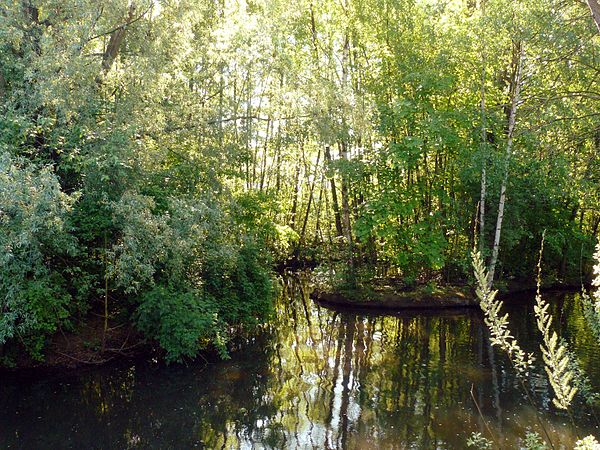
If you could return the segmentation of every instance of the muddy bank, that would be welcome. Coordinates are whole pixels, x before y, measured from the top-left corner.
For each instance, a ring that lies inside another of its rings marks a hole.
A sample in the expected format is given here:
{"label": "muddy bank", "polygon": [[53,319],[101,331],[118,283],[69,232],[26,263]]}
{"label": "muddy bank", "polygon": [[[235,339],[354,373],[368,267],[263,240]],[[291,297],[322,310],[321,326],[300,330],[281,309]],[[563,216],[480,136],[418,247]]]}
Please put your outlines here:
{"label": "muddy bank", "polygon": [[[383,311],[428,311],[458,309],[478,307],[478,301],[476,297],[474,288],[467,286],[443,286],[429,292],[425,289],[418,289],[410,291],[402,291],[396,290],[391,287],[384,288],[370,289],[348,293],[315,290],[311,294],[312,299],[323,306],[335,309],[343,308],[376,310]],[[499,290],[498,297],[504,301],[526,301],[533,300],[536,288],[534,284],[513,282]],[[573,284],[563,283],[549,283],[541,288],[543,292],[569,291],[576,291],[581,288]]]}
{"label": "muddy bank", "polygon": [[139,332],[128,324],[111,324],[105,332],[103,318],[96,315],[92,315],[71,331],[60,330],[48,340],[43,352],[43,359],[35,359],[23,349],[19,347],[13,347],[5,350],[3,356],[3,363],[0,367],[0,374],[15,373],[20,375],[35,374],[69,371],[86,367],[96,367],[110,363],[152,355],[154,351],[152,345],[143,339]]}
{"label": "muddy bank", "polygon": [[417,291],[411,292],[370,292],[364,299],[357,295],[348,296],[340,293],[315,291],[310,295],[316,302],[324,306],[337,307],[346,307],[366,309],[392,310],[415,309],[438,309],[476,307],[477,303],[475,297],[468,289],[460,288],[446,288],[438,292],[432,293],[426,293]]}

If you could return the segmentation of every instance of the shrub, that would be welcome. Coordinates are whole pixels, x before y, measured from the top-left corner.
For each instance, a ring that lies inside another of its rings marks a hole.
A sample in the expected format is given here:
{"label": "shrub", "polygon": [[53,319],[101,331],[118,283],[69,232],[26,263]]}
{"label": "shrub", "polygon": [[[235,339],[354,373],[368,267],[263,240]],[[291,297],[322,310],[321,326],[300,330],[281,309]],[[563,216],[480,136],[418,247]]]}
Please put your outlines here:
{"label": "shrub", "polygon": [[65,281],[61,274],[61,259],[76,252],[76,242],[69,232],[66,222],[66,217],[74,198],[62,193],[56,176],[49,167],[38,169],[33,166],[11,158],[7,155],[0,155],[0,312],[0,345],[15,339],[24,344],[32,355],[39,358],[47,335],[53,333],[68,316],[71,298],[65,287]]}
{"label": "shrub", "polygon": [[266,262],[260,254],[255,242],[251,238],[246,238],[237,249],[233,245],[218,248],[212,247],[207,256],[204,267],[203,276],[207,292],[215,298],[219,299],[218,306],[221,315],[229,324],[237,324],[254,325],[267,316],[270,311],[273,288]]}
{"label": "shrub", "polygon": [[167,199],[168,207],[156,210],[153,198],[131,192],[126,194],[114,206],[116,223],[120,229],[120,236],[112,248],[112,255],[108,273],[124,296],[138,294],[139,301],[135,315],[137,326],[146,337],[155,339],[167,353],[167,360],[176,361],[195,356],[198,351],[210,343],[214,344],[224,357],[227,332],[233,326],[251,326],[260,323],[271,310],[272,288],[268,259],[255,239],[222,210],[198,199],[188,198]]}
{"label": "shrub", "polygon": [[199,292],[191,291],[180,292],[170,287],[157,286],[140,297],[139,304],[134,317],[137,328],[146,336],[154,338],[166,352],[166,360],[182,362],[183,358],[196,356],[197,352],[212,342],[216,345],[222,355],[225,353],[222,323],[219,321],[214,299],[202,296]]}

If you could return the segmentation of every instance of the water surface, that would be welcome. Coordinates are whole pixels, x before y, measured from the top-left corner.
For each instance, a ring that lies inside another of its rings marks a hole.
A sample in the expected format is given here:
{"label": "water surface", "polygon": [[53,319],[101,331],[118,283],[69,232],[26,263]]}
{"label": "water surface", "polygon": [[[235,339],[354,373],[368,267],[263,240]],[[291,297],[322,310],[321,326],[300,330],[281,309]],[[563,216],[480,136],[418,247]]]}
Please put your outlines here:
{"label": "water surface", "polygon": [[[480,313],[472,310],[440,314],[367,315],[363,312],[336,312],[318,307],[308,299],[308,285],[295,279],[286,280],[274,324],[240,346],[229,361],[209,364],[199,361],[191,364],[166,367],[146,362],[104,368],[39,380],[5,380],[0,388],[0,447],[29,449],[216,448],[332,448],[365,449],[410,448],[464,449],[471,431],[491,432],[504,448],[518,448],[521,439],[529,429],[540,431],[534,410],[523,395],[508,361],[490,346]],[[549,295],[556,328],[571,343],[597,390],[600,386],[600,349],[587,331],[577,294]],[[571,446],[578,434],[600,433],[592,410],[579,403],[575,409],[576,430],[566,415],[557,413],[551,405],[551,392],[542,368],[537,365],[532,381],[536,392],[535,401],[543,411],[541,418],[555,443]],[[511,316],[511,329],[525,349],[533,352],[539,344],[531,305],[522,301],[506,306]]]}

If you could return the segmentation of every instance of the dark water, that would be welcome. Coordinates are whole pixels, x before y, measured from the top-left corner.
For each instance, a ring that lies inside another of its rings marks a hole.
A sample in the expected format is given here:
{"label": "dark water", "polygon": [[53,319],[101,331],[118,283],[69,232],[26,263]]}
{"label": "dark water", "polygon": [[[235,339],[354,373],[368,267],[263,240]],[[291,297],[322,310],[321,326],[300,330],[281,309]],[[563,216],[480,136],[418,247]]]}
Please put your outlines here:
{"label": "dark water", "polygon": [[[168,367],[147,363],[100,369],[80,374],[33,381],[4,380],[0,388],[0,447],[29,449],[156,448],[347,448],[351,449],[388,448],[466,448],[466,441],[473,430],[486,434],[485,421],[503,448],[517,448],[527,430],[539,430],[534,409],[525,401],[511,368],[503,356],[490,348],[480,314],[469,310],[457,314],[385,316],[333,312],[316,306],[307,298],[308,286],[290,279],[286,284],[287,294],[278,302],[276,323],[242,346],[229,361],[207,365],[200,362],[185,366]],[[600,386],[600,350],[586,330],[577,294],[550,296],[556,329],[571,343],[597,390]],[[555,444],[571,446],[577,435],[600,434],[589,408],[579,404],[575,408],[575,430],[568,417],[552,410],[550,388],[539,364],[533,377],[536,392],[535,401],[541,405],[542,419]],[[525,348],[533,351],[539,343],[531,306],[522,303],[506,307],[511,315],[511,329]],[[474,397],[485,419],[478,413]]]}

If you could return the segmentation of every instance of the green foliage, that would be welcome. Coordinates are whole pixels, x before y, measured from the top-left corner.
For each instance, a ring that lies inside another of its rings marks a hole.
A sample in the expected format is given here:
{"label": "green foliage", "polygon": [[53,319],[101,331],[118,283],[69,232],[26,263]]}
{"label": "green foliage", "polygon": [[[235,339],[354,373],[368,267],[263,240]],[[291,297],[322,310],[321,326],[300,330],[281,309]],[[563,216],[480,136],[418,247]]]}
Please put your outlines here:
{"label": "green foliage", "polygon": [[271,312],[271,304],[270,300],[273,296],[273,288],[264,257],[260,255],[258,247],[250,240],[246,240],[238,248],[231,246],[222,246],[209,248],[202,273],[205,281],[205,289],[208,294],[219,299],[219,313],[227,323],[236,324],[256,325]]}
{"label": "green foliage", "polygon": [[222,355],[226,355],[225,340],[229,337],[226,325],[256,326],[268,317],[273,295],[268,259],[261,255],[255,239],[250,236],[217,207],[208,207],[203,201],[183,198],[168,198],[166,210],[157,209],[154,200],[150,197],[128,192],[114,205],[115,221],[120,230],[120,238],[112,248],[108,274],[125,295],[139,293],[139,305],[135,312],[138,326],[147,338],[156,340],[167,353],[167,360],[180,361],[185,357],[192,357],[209,342],[216,345]]}
{"label": "green foliage", "polygon": [[[402,212],[403,207],[388,197],[380,201],[376,200],[368,205],[364,213],[358,221],[355,227],[355,231],[359,239],[366,241],[372,236],[379,240],[380,244],[379,256],[382,260],[391,262],[406,278],[414,278],[426,270],[439,270],[445,266],[445,251],[447,247],[447,241],[439,226],[439,217],[430,216],[417,223],[410,223],[410,216],[413,212],[411,207],[406,213]],[[398,226],[404,219],[409,222],[403,226]]]}
{"label": "green foliage", "polygon": [[560,343],[556,331],[551,331],[552,317],[548,312],[549,304],[543,300],[540,292],[541,284],[541,264],[544,245],[545,231],[543,234],[538,266],[537,289],[534,310],[536,317],[538,328],[542,336],[543,344],[540,345],[546,372],[555,395],[552,401],[557,408],[566,410],[570,405],[577,389],[573,384],[574,373],[571,369],[571,365],[566,345]]}
{"label": "green foliage", "polygon": [[[587,403],[592,405],[597,397],[591,392],[587,378],[581,371],[578,364],[571,360],[574,356],[569,352],[566,342],[559,341],[557,333],[549,331],[553,319],[548,312],[549,305],[542,299],[540,291],[541,284],[542,256],[544,248],[545,231],[542,235],[542,243],[539,255],[537,269],[537,289],[534,310],[539,330],[542,336],[542,342],[540,348],[543,358],[545,369],[554,392],[553,404],[559,409],[568,410],[577,391],[581,389]],[[528,376],[527,370],[531,366],[532,356],[525,357],[516,340],[508,330],[508,313],[501,317],[500,310],[502,303],[495,300],[497,291],[492,291],[492,280],[488,279],[488,275],[479,252],[473,252],[473,268],[477,283],[476,292],[479,299],[481,308],[485,315],[484,321],[492,336],[492,345],[499,345],[508,355],[522,382],[522,386],[533,407],[535,406],[525,383]],[[548,448],[537,433],[528,433],[525,442],[526,448]],[[600,448],[597,442],[593,436],[589,436],[576,442],[575,449]],[[544,428],[548,443],[553,447],[550,437]],[[591,302],[588,296],[588,307]]]}
{"label": "green foliage", "polygon": [[548,446],[544,442],[539,434],[535,432],[527,432],[524,442],[524,445],[527,450],[547,450]]}
{"label": "green foliage", "polygon": [[205,298],[198,292],[191,291],[183,292],[170,287],[158,286],[140,296],[134,318],[137,327],[144,335],[157,341],[166,354],[166,360],[181,362],[185,358],[192,358],[210,343],[215,344],[222,356],[226,356],[224,325],[219,321],[216,309],[216,301],[212,298]]}
{"label": "green foliage", "polygon": [[39,360],[43,359],[42,351],[47,337],[52,335],[65,320],[69,318],[71,297],[64,287],[64,280],[59,279],[57,273],[40,279],[28,280],[19,292],[17,301],[15,303],[21,309],[20,316],[24,326],[17,326],[19,336],[29,353],[35,358]]}
{"label": "green foliage", "polygon": [[560,409],[567,409],[578,389],[573,386],[573,373],[570,367],[568,354],[564,345],[560,344],[556,332],[550,332],[551,317],[547,312],[548,304],[545,305],[538,294],[535,309],[536,317],[538,317],[538,326],[542,334],[544,343],[541,347],[546,370],[552,387],[555,393],[553,400],[554,405]]}
{"label": "green foliage", "polygon": [[528,354],[523,351],[516,340],[512,335],[509,329],[508,314],[501,314],[503,302],[496,299],[498,291],[492,290],[488,280],[488,275],[481,257],[480,253],[474,251],[472,255],[473,266],[476,282],[476,295],[480,302],[479,304],[484,314],[484,322],[489,329],[491,334],[491,343],[501,348],[508,356],[511,362],[521,377],[526,378],[533,363],[534,359],[532,354]]}
{"label": "green foliage", "polygon": [[480,450],[493,449],[493,442],[486,438],[479,432],[474,432],[467,441],[467,446]]}
{"label": "green foliage", "polygon": [[0,308],[2,315],[0,322],[0,345],[14,338],[22,342],[35,357],[40,358],[45,337],[54,332],[67,318],[71,297],[65,287],[67,283],[61,273],[67,273],[60,258],[67,258],[76,251],[75,241],[70,234],[65,218],[74,199],[62,193],[57,179],[49,168],[38,169],[22,161],[12,159],[4,153],[0,158]]}
{"label": "green foliage", "polygon": [[[542,230],[546,230],[546,247],[544,265],[548,277],[553,276],[559,279],[577,280],[580,272],[579,262],[583,251],[585,256],[589,255],[590,238],[574,220],[573,212],[579,202],[577,193],[573,191],[567,162],[562,157],[544,161],[518,160],[511,165],[511,180],[508,187],[510,195],[502,237],[503,267],[513,276],[527,279],[532,277],[532,269],[536,264],[537,244],[540,240]],[[493,210],[488,233],[490,241],[496,216]],[[491,198],[492,204],[496,203],[498,194],[494,191]]]}
{"label": "green foliage", "polygon": [[[530,276],[540,229],[547,229],[547,268],[557,280],[578,275],[581,247],[586,258],[598,223],[597,61],[598,45],[591,22],[574,4],[565,5],[557,0],[525,1],[517,7],[498,0],[486,1],[485,15],[481,5],[462,1],[443,4],[380,1],[216,2],[197,0],[172,2],[109,0],[40,0],[25,3],[0,0],[0,150],[12,157],[15,175],[3,169],[2,226],[2,289],[3,325],[0,341],[19,338],[17,329],[32,329],[35,320],[19,302],[31,281],[50,288],[71,319],[99,306],[98,299],[109,291],[111,313],[132,314],[132,300],[160,287],[205,293],[220,300],[219,319],[231,324],[250,323],[267,314],[269,257],[282,266],[291,259],[330,264],[354,286],[376,273],[402,278],[407,286],[431,279],[463,279],[468,277],[482,167],[487,167],[487,217],[483,237],[491,242],[505,164],[508,86],[513,62],[513,42],[522,41],[526,53],[523,98],[509,170],[508,197],[498,273],[505,278]],[[479,106],[481,92],[486,93],[485,125],[488,142],[481,142],[482,116]],[[20,211],[22,204],[38,206]]]}
{"label": "green foliage", "polygon": [[287,225],[274,224],[273,231],[271,237],[271,246],[275,260],[284,260],[288,258],[299,243],[300,242],[300,238],[297,232]]}
{"label": "green foliage", "polygon": [[180,242],[175,239],[174,230],[168,225],[168,215],[153,215],[154,202],[151,198],[128,192],[114,206],[115,221],[120,229],[121,238],[113,247],[113,255],[108,273],[111,278],[115,280],[117,287],[123,289],[126,294],[139,292],[154,286],[154,277],[159,264],[166,265],[170,260],[169,258]]}

